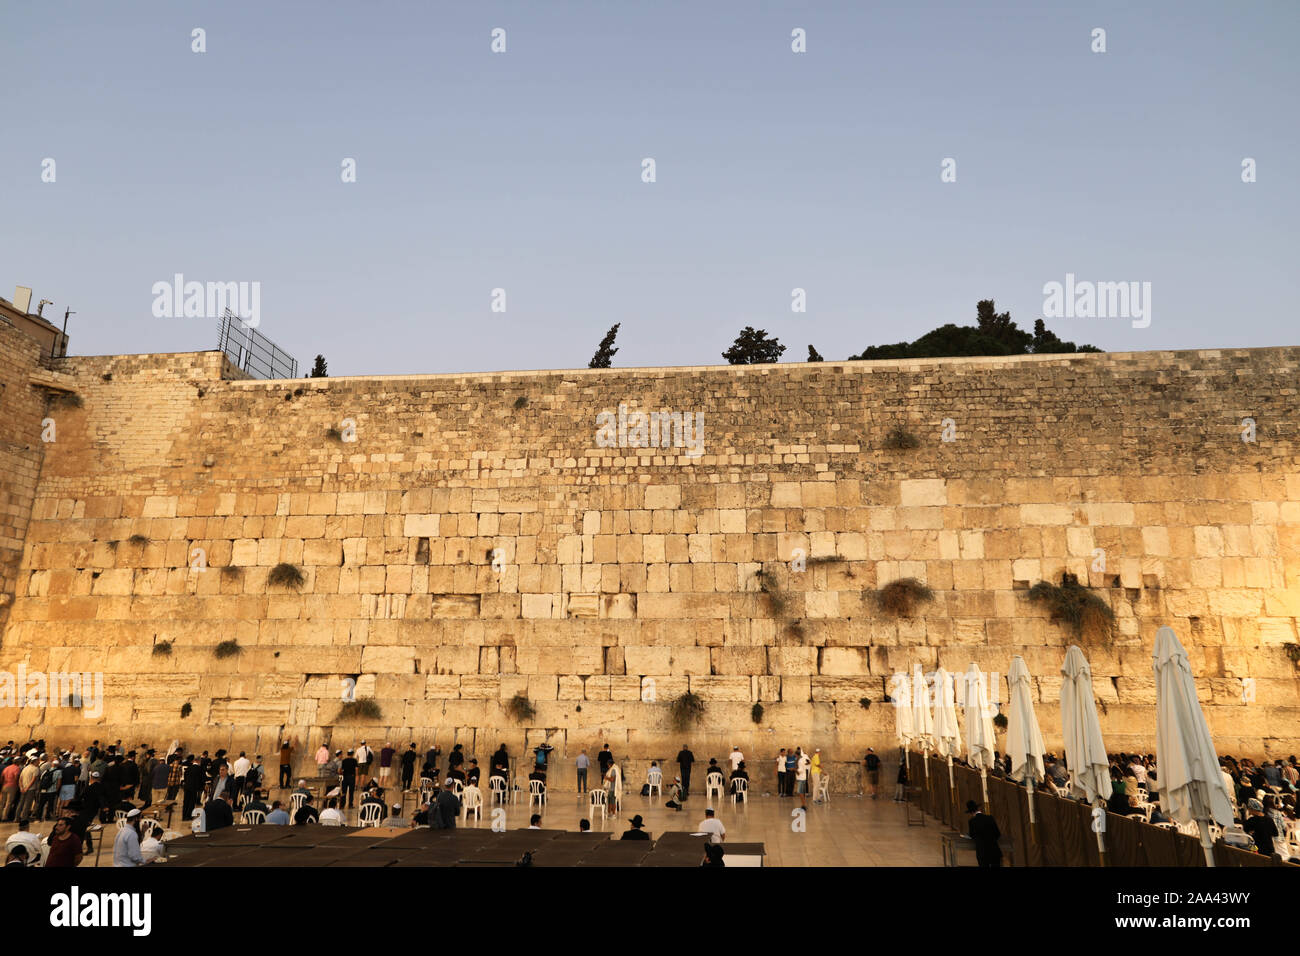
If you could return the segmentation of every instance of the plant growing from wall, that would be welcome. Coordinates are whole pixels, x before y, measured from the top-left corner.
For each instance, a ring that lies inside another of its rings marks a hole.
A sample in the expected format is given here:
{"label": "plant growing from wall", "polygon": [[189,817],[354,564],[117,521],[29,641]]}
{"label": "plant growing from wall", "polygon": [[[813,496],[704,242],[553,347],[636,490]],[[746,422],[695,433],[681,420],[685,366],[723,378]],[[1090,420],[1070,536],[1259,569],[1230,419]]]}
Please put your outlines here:
{"label": "plant growing from wall", "polygon": [[882,443],[882,447],[888,450],[911,450],[920,446],[920,440],[914,435],[901,426],[894,426],[887,434]]}
{"label": "plant growing from wall", "polygon": [[144,546],[148,544],[149,539],[145,535],[136,533],[138,534],[132,534],[128,539],[129,543],[133,545]]}
{"label": "plant growing from wall", "polygon": [[869,710],[872,702],[869,697],[862,697],[859,701],[860,707],[865,710]]}
{"label": "plant growing from wall", "polygon": [[992,722],[999,731],[1004,731],[1007,727],[1009,722],[1007,716],[1001,713],[998,713],[992,718]]}
{"label": "plant growing from wall", "polygon": [[536,715],[536,710],[532,703],[525,694],[517,693],[505,704],[503,709],[508,716],[517,723],[523,724],[533,720]]}
{"label": "plant growing from wall", "polygon": [[51,401],[51,407],[58,409],[79,409],[84,406],[84,402],[81,396],[73,392],[63,392],[55,395]]}
{"label": "plant growing from wall", "polygon": [[337,442],[341,442],[343,437],[340,429],[336,427],[331,427],[326,430],[326,437],[331,440]]}
{"label": "plant growing from wall", "polygon": [[153,656],[170,656],[173,650],[173,646],[171,640],[164,640],[154,644],[152,651]]}
{"label": "plant growing from wall", "polygon": [[1283,645],[1286,655],[1293,664],[1300,664],[1300,643],[1287,643]]}
{"label": "plant growing from wall", "polygon": [[287,587],[296,590],[302,587],[305,579],[300,569],[293,564],[282,562],[274,567],[268,575],[268,584]]}
{"label": "plant growing from wall", "polygon": [[221,642],[214,649],[215,656],[219,659],[224,659],[236,656],[242,653],[242,649],[236,640],[232,639]]}
{"label": "plant growing from wall", "polygon": [[670,724],[673,730],[681,732],[688,730],[702,721],[706,711],[704,703],[699,696],[688,691],[670,702]]}
{"label": "plant growing from wall", "polygon": [[915,578],[904,578],[890,582],[875,592],[876,603],[883,612],[897,617],[912,617],[919,604],[933,600],[933,590]]}
{"label": "plant growing from wall", "polygon": [[755,578],[758,583],[760,591],[767,596],[769,609],[773,618],[782,617],[788,605],[788,598],[772,573],[762,568],[755,572]]}
{"label": "plant growing from wall", "polygon": [[180,715],[182,719],[188,718],[192,712],[192,707],[191,703],[187,702],[181,706]]}
{"label": "plant growing from wall", "polygon": [[242,577],[243,571],[241,567],[233,565],[226,565],[221,568],[221,572],[222,577],[232,580],[237,580]]}
{"label": "plant growing from wall", "polygon": [[364,721],[378,721],[382,716],[381,707],[373,697],[365,697],[344,702],[341,706],[335,722],[340,723]]}
{"label": "plant growing from wall", "polygon": [[762,723],[764,715],[764,706],[760,703],[754,703],[751,709],[751,719],[753,723],[758,724]]}
{"label": "plant growing from wall", "polygon": [[1065,572],[1059,585],[1041,581],[1032,586],[1026,594],[1030,601],[1047,605],[1051,622],[1064,623],[1076,637],[1103,640],[1113,636],[1115,617],[1114,612],[1104,600],[1078,581],[1075,575]]}
{"label": "plant growing from wall", "polygon": [[514,404],[514,410],[520,410],[527,406],[529,400],[527,396],[520,395],[515,401]]}

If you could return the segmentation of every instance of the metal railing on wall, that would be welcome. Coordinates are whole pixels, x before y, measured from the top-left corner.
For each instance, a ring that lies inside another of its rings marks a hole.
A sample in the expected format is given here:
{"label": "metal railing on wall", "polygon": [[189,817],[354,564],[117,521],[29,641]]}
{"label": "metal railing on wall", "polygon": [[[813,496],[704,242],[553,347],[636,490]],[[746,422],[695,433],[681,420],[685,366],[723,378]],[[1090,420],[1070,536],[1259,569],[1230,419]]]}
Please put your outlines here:
{"label": "metal railing on wall", "polygon": [[234,365],[257,379],[297,378],[298,361],[291,357],[268,338],[247,325],[227,308],[219,321],[219,334],[218,347]]}

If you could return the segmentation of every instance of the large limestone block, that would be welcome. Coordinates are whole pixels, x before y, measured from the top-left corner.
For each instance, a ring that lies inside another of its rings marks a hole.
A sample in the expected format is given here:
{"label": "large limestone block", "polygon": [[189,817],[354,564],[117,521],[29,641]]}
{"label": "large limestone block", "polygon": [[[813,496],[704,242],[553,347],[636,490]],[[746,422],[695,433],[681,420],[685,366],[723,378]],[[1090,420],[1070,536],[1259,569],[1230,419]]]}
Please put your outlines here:
{"label": "large limestone block", "polygon": [[372,646],[364,647],[362,655],[362,669],[369,672],[410,673],[414,671],[415,648],[411,646]]}
{"label": "large limestone block", "polygon": [[690,689],[706,701],[751,701],[751,683],[748,677],[709,676],[699,675],[690,677]]}

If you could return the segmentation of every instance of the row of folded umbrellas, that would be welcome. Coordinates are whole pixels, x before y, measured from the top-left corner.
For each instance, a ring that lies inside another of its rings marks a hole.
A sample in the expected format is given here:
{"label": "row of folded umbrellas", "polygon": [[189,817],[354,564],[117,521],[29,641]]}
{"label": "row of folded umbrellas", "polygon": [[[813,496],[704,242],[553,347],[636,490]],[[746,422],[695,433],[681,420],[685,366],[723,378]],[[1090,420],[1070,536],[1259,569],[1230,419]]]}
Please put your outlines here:
{"label": "row of folded umbrellas", "polygon": [[[1156,689],[1156,755],[1163,811],[1177,823],[1198,825],[1208,864],[1214,866],[1209,824],[1232,825],[1233,810],[1208,727],[1197,694],[1188,655],[1171,627],[1159,627],[1152,655]],[[1094,806],[1094,828],[1103,851],[1104,803],[1111,790],[1110,763],[1102,738],[1088,662],[1079,647],[1070,645],[1061,669],[1060,713],[1070,792]],[[890,694],[895,705],[896,732],[901,747],[916,746],[948,758],[950,773],[952,757],[961,755],[963,740],[957,721],[956,676],[940,667],[933,676],[933,700],[919,662],[910,681],[897,674]],[[1014,656],[1008,673],[1009,695],[1005,747],[1011,762],[1010,779],[1028,785],[1030,821],[1034,819],[1033,788],[1043,780],[1045,748],[1035,712],[1032,679],[1023,657]],[[966,724],[965,749],[967,764],[981,771],[987,805],[987,772],[994,764],[995,735],[986,681],[973,662],[963,677],[962,706]]]}

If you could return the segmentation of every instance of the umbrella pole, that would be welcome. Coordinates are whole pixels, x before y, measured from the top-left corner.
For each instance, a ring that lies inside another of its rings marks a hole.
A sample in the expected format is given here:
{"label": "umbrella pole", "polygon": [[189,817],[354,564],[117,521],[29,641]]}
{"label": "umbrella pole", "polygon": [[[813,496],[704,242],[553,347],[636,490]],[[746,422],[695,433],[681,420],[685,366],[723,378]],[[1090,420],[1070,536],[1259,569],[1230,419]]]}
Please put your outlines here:
{"label": "umbrella pole", "polygon": [[958,819],[958,808],[953,769],[952,756],[950,752],[947,756],[947,766],[948,770],[950,794],[953,807],[953,814],[952,818],[955,828],[955,823]]}
{"label": "umbrella pole", "polygon": [[[1037,829],[1035,811],[1035,802],[1034,798],[1035,790],[1034,781],[1032,777],[1028,777],[1028,810],[1030,830],[1030,839],[1032,844],[1036,845],[1039,843]],[[1029,865],[1028,858],[1025,865]]]}
{"label": "umbrella pole", "polygon": [[1210,837],[1208,820],[1198,820],[1202,846],[1205,854],[1208,867],[1215,867],[1213,849],[1213,845]]}
{"label": "umbrella pole", "polygon": [[[1103,833],[1100,831],[1096,832],[1099,854],[1099,866],[1106,867],[1106,853]],[[1103,814],[1105,813],[1105,805],[1099,796],[1096,806],[1102,810]]]}
{"label": "umbrella pole", "polygon": [[925,788],[928,792],[930,789],[930,777],[928,757],[928,747],[924,747],[922,753],[922,758],[925,774]]}
{"label": "umbrella pole", "polygon": [[989,812],[989,802],[987,784],[987,772],[985,768],[981,767],[981,778],[984,812]]}

